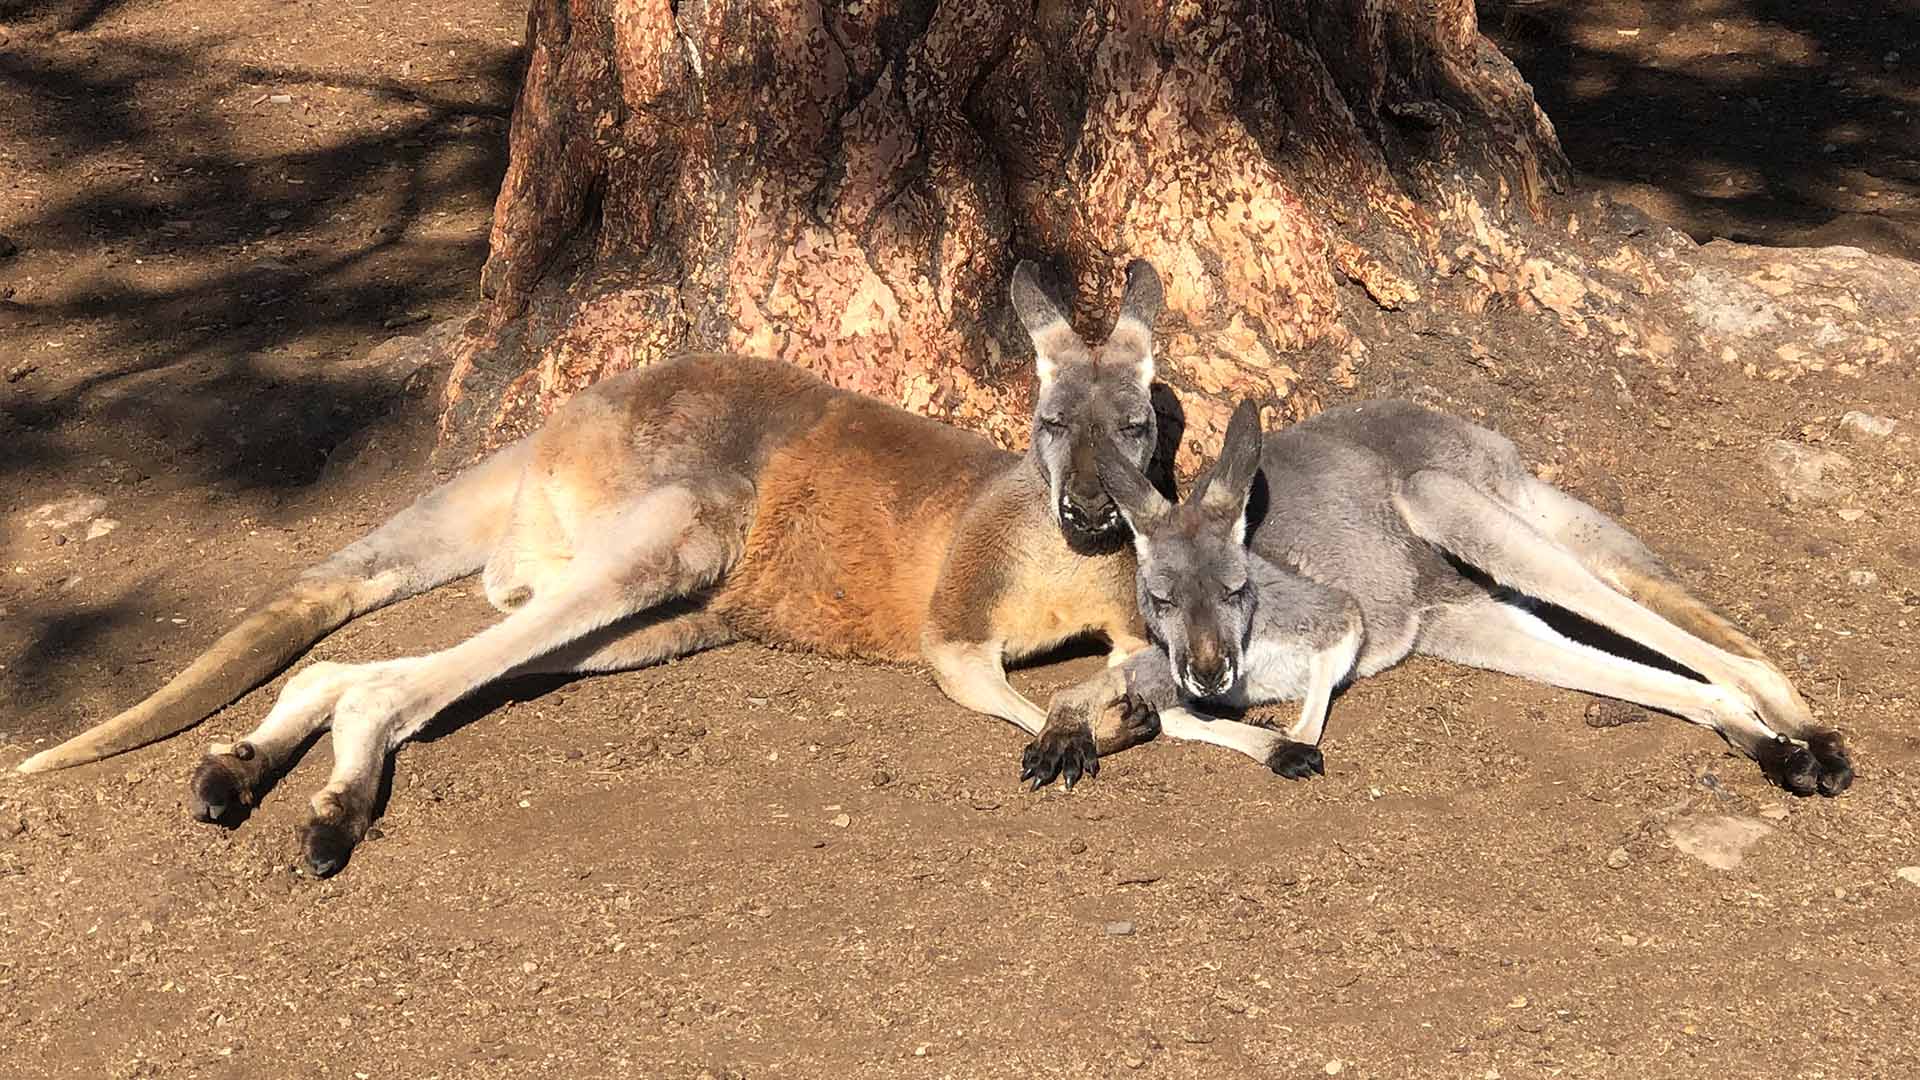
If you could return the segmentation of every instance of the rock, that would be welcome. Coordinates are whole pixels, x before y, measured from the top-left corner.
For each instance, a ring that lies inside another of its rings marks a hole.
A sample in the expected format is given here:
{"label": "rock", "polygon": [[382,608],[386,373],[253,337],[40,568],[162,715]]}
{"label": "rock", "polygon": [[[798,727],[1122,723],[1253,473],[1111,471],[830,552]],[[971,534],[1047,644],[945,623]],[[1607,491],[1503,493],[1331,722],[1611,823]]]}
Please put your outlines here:
{"label": "rock", "polygon": [[829,823],[834,827],[842,829],[849,828],[851,823],[850,815],[846,813],[840,813],[833,817]]}
{"label": "rock", "polygon": [[1606,860],[1606,865],[1611,869],[1622,869],[1629,865],[1630,855],[1624,847],[1616,847],[1609,854]]}
{"label": "rock", "polygon": [[1646,709],[1619,700],[1602,699],[1590,703],[1585,710],[1585,724],[1592,728],[1611,728],[1628,724],[1649,722],[1653,715]]}
{"label": "rock", "polygon": [[7,383],[15,383],[38,370],[39,365],[32,361],[22,361],[7,369],[4,376]]}
{"label": "rock", "polygon": [[1738,868],[1749,848],[1773,831],[1770,827],[1755,819],[1725,815],[1672,822],[1665,827],[1669,838],[1681,852],[1715,869],[1726,870]]}
{"label": "rock", "polygon": [[1339,1059],[1334,1059],[1329,1061],[1324,1065],[1323,1070],[1327,1076],[1336,1076],[1342,1073],[1345,1067],[1345,1063]]}
{"label": "rock", "polygon": [[1857,522],[1866,516],[1866,511],[1856,507],[1837,509],[1835,514],[1843,521],[1849,523]]}
{"label": "rock", "polygon": [[1775,805],[1764,808],[1758,812],[1760,817],[1772,821],[1783,821],[1789,816],[1790,811],[1784,806]]}
{"label": "rock", "polygon": [[1831,479],[1832,475],[1849,471],[1852,464],[1840,454],[1784,440],[1775,440],[1764,450],[1763,461],[1787,496],[1793,501],[1832,502],[1844,497],[1845,489]]}
{"label": "rock", "polygon": [[1855,570],[1848,573],[1849,584],[1859,588],[1870,588],[1876,585],[1878,581],[1877,573],[1867,570]]}
{"label": "rock", "polygon": [[103,537],[118,528],[120,523],[116,519],[106,518],[98,518],[91,523],[85,535],[85,539],[91,541]]}
{"label": "rock", "polygon": [[1899,867],[1895,872],[1895,877],[1920,887],[1920,866]]}
{"label": "rock", "polygon": [[1105,924],[1104,931],[1108,936],[1131,936],[1135,931],[1134,925],[1129,921],[1113,921]]}
{"label": "rock", "polygon": [[97,518],[105,510],[107,503],[106,499],[96,496],[76,495],[69,498],[43,504],[27,512],[25,522],[28,529],[38,531],[56,531],[70,528]]}
{"label": "rock", "polygon": [[1878,439],[1890,436],[1898,426],[1898,421],[1892,418],[1882,417],[1859,410],[1853,410],[1844,414],[1839,422],[1842,430],[1857,437]]}

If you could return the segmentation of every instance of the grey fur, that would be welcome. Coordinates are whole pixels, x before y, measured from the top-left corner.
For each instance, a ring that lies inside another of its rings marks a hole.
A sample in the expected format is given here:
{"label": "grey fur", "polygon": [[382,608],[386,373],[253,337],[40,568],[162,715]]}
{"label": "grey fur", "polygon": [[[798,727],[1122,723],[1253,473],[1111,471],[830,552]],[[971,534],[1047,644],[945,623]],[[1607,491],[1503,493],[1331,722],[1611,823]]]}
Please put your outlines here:
{"label": "grey fur", "polygon": [[[1286,734],[1227,743],[1291,776],[1317,771],[1327,703],[1339,683],[1387,669],[1415,652],[1647,705],[1714,729],[1789,790],[1835,794],[1849,784],[1853,772],[1838,732],[1817,723],[1789,682],[1744,636],[1684,591],[1646,546],[1607,516],[1534,477],[1509,439],[1463,420],[1397,400],[1340,407],[1260,440],[1257,411],[1249,402],[1236,413],[1220,463],[1186,504],[1168,505],[1128,463],[1109,456],[1101,470],[1135,532],[1142,611],[1157,648],[1138,653],[1111,676],[1105,692],[1126,694],[1128,709],[1159,709],[1167,734],[1219,742],[1185,706],[1206,702],[1241,707],[1282,700],[1304,700],[1301,718]],[[1698,679],[1628,660],[1565,637],[1537,615],[1545,601],[1697,671]],[[1250,504],[1258,522],[1242,543],[1239,520]],[[1087,713],[1086,686],[1068,695]],[[1258,484],[1246,466],[1258,458]],[[1670,617],[1716,639],[1683,630]]]}
{"label": "grey fur", "polygon": [[1050,493],[1050,514],[1076,549],[1091,552],[1125,542],[1118,513],[1099,480],[1097,450],[1112,443],[1135,468],[1147,468],[1157,444],[1157,420],[1149,395],[1154,373],[1150,325],[1159,311],[1163,287],[1151,264],[1136,259],[1127,269],[1128,285],[1114,329],[1102,351],[1090,350],[1037,284],[1033,264],[1024,261],[1016,268],[1011,289],[1014,305],[1034,344],[1040,387],[1030,438],[1030,455]]}

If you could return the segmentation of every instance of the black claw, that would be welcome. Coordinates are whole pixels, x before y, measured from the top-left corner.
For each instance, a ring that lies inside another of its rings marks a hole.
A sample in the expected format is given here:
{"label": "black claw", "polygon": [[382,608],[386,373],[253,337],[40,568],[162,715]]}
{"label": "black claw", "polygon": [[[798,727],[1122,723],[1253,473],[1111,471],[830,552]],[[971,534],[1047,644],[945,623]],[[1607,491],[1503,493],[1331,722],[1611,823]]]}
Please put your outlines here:
{"label": "black claw", "polygon": [[1829,732],[1811,736],[1808,740],[1808,749],[1820,767],[1818,787],[1821,794],[1830,797],[1840,794],[1850,786],[1854,778],[1854,771],[1842,737],[1838,732]]}
{"label": "black claw", "polygon": [[1800,746],[1783,736],[1776,736],[1774,740],[1762,746],[1755,755],[1764,774],[1777,785],[1796,795],[1810,795],[1820,788],[1821,776],[1820,763],[1808,748]]}
{"label": "black claw", "polygon": [[1098,754],[1091,731],[1082,726],[1070,729],[1052,728],[1044,730],[1023,752],[1022,781],[1031,780],[1035,790],[1049,785],[1058,777],[1069,790],[1083,779],[1091,779],[1098,775]]}
{"label": "black claw", "polygon": [[1275,774],[1290,779],[1306,779],[1314,775],[1325,775],[1324,758],[1322,752],[1314,745],[1284,740],[1269,754],[1266,764]]}
{"label": "black claw", "polygon": [[355,842],[348,829],[337,823],[322,821],[309,822],[304,831],[303,844],[305,862],[310,873],[317,878],[325,878],[337,873],[346,866]]}
{"label": "black claw", "polygon": [[210,756],[200,762],[191,780],[191,813],[195,819],[203,822],[227,825],[236,825],[250,803],[243,781],[229,764],[218,757]]}

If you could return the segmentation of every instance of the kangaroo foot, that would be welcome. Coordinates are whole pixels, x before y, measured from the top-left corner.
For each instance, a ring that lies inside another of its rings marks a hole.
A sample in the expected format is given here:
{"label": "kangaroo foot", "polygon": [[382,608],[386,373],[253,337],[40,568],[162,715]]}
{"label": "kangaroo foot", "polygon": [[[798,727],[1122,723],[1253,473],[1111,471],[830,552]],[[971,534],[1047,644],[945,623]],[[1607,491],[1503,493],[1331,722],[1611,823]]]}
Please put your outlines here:
{"label": "kangaroo foot", "polygon": [[231,827],[240,824],[257,802],[267,779],[268,764],[251,744],[243,741],[225,749],[217,748],[201,760],[190,781],[190,812],[196,820]]}
{"label": "kangaroo foot", "polygon": [[1325,775],[1324,754],[1315,746],[1304,743],[1282,740],[1267,757],[1266,764],[1275,774],[1290,779],[1307,779],[1314,775]]}

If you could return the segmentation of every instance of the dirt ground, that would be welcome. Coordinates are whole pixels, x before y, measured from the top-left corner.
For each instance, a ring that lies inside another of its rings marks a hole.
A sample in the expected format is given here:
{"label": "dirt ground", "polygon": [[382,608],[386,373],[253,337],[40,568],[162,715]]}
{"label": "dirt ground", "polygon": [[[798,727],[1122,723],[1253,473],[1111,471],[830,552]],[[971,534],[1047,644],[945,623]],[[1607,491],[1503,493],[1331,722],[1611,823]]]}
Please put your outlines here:
{"label": "dirt ground", "polygon": [[[1920,739],[1910,722],[1920,640],[1913,372],[1817,373],[1787,384],[1703,371],[1678,388],[1624,382],[1616,399],[1537,384],[1471,385],[1415,357],[1364,389],[1417,394],[1491,419],[1583,496],[1620,515],[1756,636],[1856,746],[1861,777],[1843,799],[1792,800],[1705,731],[1543,688],[1421,661],[1355,687],[1335,705],[1325,779],[1291,784],[1209,748],[1153,744],[1118,757],[1073,794],[1017,790],[1018,732],[948,705],[924,674],[734,647],[641,673],[511,688],[459,708],[435,737],[401,752],[380,829],[340,877],[317,883],[295,873],[292,830],[329,765],[325,743],[235,832],[188,821],[184,781],[206,741],[248,730],[269,707],[279,681],[173,742],[67,774],[0,780],[0,1072],[17,1077],[662,1077],[795,1076],[1904,1077],[1919,1075],[1916,882]],[[478,273],[523,21],[518,3],[0,3],[0,231],[20,249],[0,262],[0,764],[101,720],[161,683],[266,589],[402,506],[423,486],[421,408],[377,422],[373,440],[345,440],[406,390],[359,360],[384,337],[463,313]],[[1712,233],[1720,210],[1796,230],[1826,183],[1795,147],[1798,102],[1748,88],[1783,144],[1752,158],[1775,202],[1719,204],[1661,173],[1645,143],[1669,137],[1629,106],[1668,35],[1811,20],[1796,6],[1715,4],[1658,5],[1668,32],[1620,3],[1532,12],[1504,27],[1581,168],[1598,184],[1640,183],[1687,229]],[[489,621],[478,589],[460,585],[354,623],[312,656],[359,661],[442,646]],[[1879,30],[1840,13],[1795,70],[1814,83],[1870,76],[1910,103],[1919,53],[1883,63],[1913,6],[1885,4]],[[1832,166],[1884,177],[1881,251],[1912,243],[1913,174],[1872,168],[1913,153],[1913,124],[1864,127]],[[1780,437],[1831,446],[1854,462],[1839,506],[1788,505],[1760,461]],[[1610,46],[1612,105],[1581,104],[1592,52],[1550,56],[1546,28]],[[1740,865],[1719,870],[1685,848],[1726,817],[1750,832]],[[105,499],[89,523],[29,525],[30,509],[74,494]],[[1016,677],[1037,699],[1091,670],[1085,657]],[[1891,438],[1849,437],[1837,420],[1855,408],[1901,421]],[[1712,112],[1712,93],[1675,81],[1664,115]],[[1669,156],[1701,133],[1676,124]],[[1784,30],[1751,49],[1788,49]]]}

